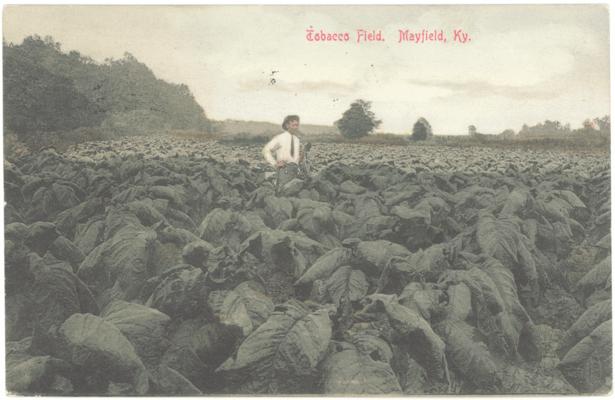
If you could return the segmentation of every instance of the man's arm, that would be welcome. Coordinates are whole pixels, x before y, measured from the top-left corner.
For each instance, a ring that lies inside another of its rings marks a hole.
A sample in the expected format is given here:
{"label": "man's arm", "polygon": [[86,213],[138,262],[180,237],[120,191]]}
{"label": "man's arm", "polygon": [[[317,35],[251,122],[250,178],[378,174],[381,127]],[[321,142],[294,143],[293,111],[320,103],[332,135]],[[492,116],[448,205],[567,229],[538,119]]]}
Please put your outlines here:
{"label": "man's arm", "polygon": [[276,160],[273,156],[272,151],[275,151],[280,146],[278,142],[278,137],[276,136],[267,143],[264,147],[262,151],[263,156],[268,163],[273,166],[277,165],[276,164]]}

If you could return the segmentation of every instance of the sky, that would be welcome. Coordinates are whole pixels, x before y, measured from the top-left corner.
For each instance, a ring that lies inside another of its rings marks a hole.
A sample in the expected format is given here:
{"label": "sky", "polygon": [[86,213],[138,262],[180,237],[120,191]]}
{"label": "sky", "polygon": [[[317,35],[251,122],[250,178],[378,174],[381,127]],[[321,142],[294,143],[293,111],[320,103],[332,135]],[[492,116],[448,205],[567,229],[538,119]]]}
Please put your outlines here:
{"label": "sky", "polygon": [[[519,130],[524,123],[531,125],[549,119],[579,127],[584,119],[610,114],[609,55],[609,22],[607,5],[579,5],[498,5],[282,6],[278,5],[256,6],[5,6],[3,17],[3,40],[19,44],[27,35],[51,36],[62,45],[62,51],[76,50],[102,63],[107,58],[119,59],[127,51],[147,65],[159,79],[188,85],[209,118],[266,121],[278,123],[288,114],[300,114],[302,123],[332,125],[356,98],[371,101],[373,111],[383,122],[377,132],[409,133],[418,117],[429,120],[435,134],[466,134],[468,125],[475,125],[481,133],[498,133],[506,129]],[[410,32],[442,32],[447,41],[400,41],[400,30]],[[311,27],[315,33],[348,33],[348,41],[310,41],[306,35]],[[380,33],[383,41],[358,41],[358,30]]]}

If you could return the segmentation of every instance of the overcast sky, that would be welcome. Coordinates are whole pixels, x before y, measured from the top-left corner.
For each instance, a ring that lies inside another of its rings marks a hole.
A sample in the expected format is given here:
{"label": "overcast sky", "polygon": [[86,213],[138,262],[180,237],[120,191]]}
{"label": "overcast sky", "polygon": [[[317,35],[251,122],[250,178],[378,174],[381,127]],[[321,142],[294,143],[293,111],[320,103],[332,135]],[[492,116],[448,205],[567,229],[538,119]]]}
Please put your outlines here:
{"label": "overcast sky", "polygon": [[[546,119],[556,119],[577,128],[585,118],[609,114],[609,31],[608,10],[605,5],[379,6],[269,6],[103,6],[9,6],[4,8],[4,39],[17,44],[30,34],[49,35],[61,43],[64,51],[76,50],[101,62],[107,57],[120,58],[127,51],[149,66],[158,77],[171,82],[187,84],[209,118],[268,121],[279,123],[286,114],[300,114],[303,123],[332,124],[358,97],[372,102],[372,109],[383,122],[380,132],[408,133],[418,117],[426,117],[437,134],[465,134],[470,123],[476,125],[479,132],[498,133],[507,128],[519,130],[523,123],[533,124]],[[442,29],[448,42],[398,43],[400,29],[412,31]],[[329,33],[349,32],[349,42],[309,42],[305,31],[310,27]],[[381,30],[384,42],[357,42],[357,29]],[[471,40],[461,43],[454,41],[454,29],[463,29]]]}

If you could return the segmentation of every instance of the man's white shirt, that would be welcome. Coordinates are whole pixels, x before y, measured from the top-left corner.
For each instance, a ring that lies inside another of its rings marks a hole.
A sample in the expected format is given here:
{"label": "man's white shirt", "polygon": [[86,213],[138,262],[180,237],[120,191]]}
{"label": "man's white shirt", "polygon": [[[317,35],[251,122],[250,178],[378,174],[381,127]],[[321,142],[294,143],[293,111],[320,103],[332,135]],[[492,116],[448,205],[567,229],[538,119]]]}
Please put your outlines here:
{"label": "man's white shirt", "polygon": [[294,152],[294,156],[291,156],[291,139],[292,135],[287,131],[284,131],[271,139],[263,148],[263,155],[267,162],[273,166],[275,166],[277,161],[281,160],[287,162],[299,163],[300,155],[300,139],[294,134]]}

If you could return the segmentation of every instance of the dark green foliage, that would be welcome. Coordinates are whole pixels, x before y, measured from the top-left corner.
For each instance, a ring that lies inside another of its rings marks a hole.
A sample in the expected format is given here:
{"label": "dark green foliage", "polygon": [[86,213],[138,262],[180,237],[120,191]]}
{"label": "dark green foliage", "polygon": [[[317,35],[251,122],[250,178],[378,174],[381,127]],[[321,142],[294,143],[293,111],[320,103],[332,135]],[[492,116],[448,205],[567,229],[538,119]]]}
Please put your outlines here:
{"label": "dark green foliage", "polygon": [[606,115],[600,118],[598,117],[585,119],[582,123],[582,128],[572,129],[571,128],[569,123],[563,125],[558,121],[545,120],[544,123],[539,123],[535,125],[531,126],[524,124],[519,132],[519,136],[530,137],[548,137],[552,136],[559,137],[567,135],[595,135],[610,136],[610,115]]}
{"label": "dark green foliage", "polygon": [[413,126],[412,137],[413,140],[425,140],[433,136],[431,125],[429,123],[425,118],[421,117],[417,121]]}
{"label": "dark green foliage", "polygon": [[274,196],[273,176],[265,178],[259,146],[237,148],[209,141],[178,141],[169,135],[85,143],[64,153],[49,149],[15,158],[14,163],[5,163],[8,221],[5,230],[7,388],[18,394],[71,395],[314,395],[539,394],[604,393],[611,390],[612,372],[610,214],[610,164],[608,156],[553,152],[510,152],[482,147],[446,149],[435,144],[377,148],[355,144],[316,146],[314,179],[291,181],[288,196]]}
{"label": "dark green foliage", "polygon": [[519,135],[524,136],[530,136],[551,135],[555,134],[558,135],[562,135],[571,133],[570,124],[563,125],[558,121],[545,120],[544,123],[539,123],[533,126],[529,126],[524,124],[519,132]]}
{"label": "dark green foliage", "polygon": [[99,64],[75,51],[63,54],[59,45],[49,37],[42,39],[38,36],[30,36],[19,45],[4,43],[4,99],[5,129],[13,131],[21,137],[39,135],[45,132],[67,131],[80,127],[100,126],[118,134],[144,134],[154,130],[181,129],[208,130],[209,123],[202,108],[196,101],[186,85],[169,83],[157,78],[147,66],[127,52],[121,60],[107,59],[105,63]]}
{"label": "dark green foliage", "polygon": [[357,395],[369,395],[400,394],[401,388],[397,378],[389,363],[375,360],[368,355],[363,353],[354,346],[343,341],[336,346],[336,351],[329,356],[323,365],[324,373],[324,379],[323,389],[325,394],[338,396],[342,394]]}
{"label": "dark green foliage", "polygon": [[[25,48],[18,46],[5,46],[3,63],[4,71],[4,126],[19,135],[31,135],[37,132],[44,131],[70,130],[82,126],[92,126],[100,123],[104,116],[98,106],[77,90],[73,81],[67,77],[51,72],[40,63],[35,61]],[[40,42],[40,46],[46,46],[45,42]]]}
{"label": "dark green foliage", "polygon": [[382,120],[376,120],[375,114],[370,110],[371,106],[371,102],[370,102],[359,99],[353,102],[348,110],[344,112],[342,118],[336,121],[335,124],[345,138],[359,138],[369,134],[381,124]]}
{"label": "dark green foliage", "polygon": [[605,115],[604,117],[600,118],[594,118],[593,121],[595,125],[601,133],[606,133],[604,134],[610,135],[611,126],[610,121],[610,115]]}
{"label": "dark green foliage", "polygon": [[500,137],[505,138],[514,138],[515,134],[516,134],[514,130],[510,129],[504,129],[499,135]]}

